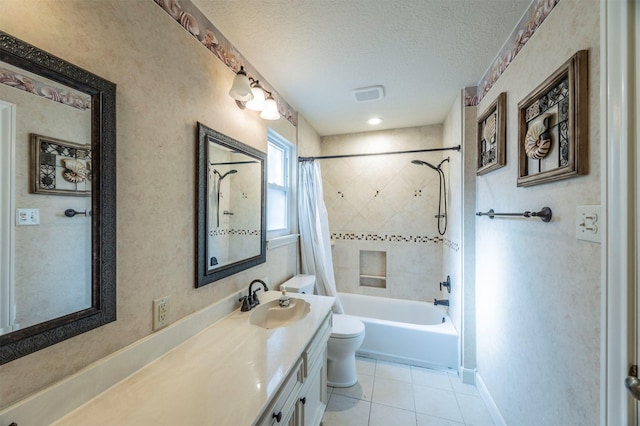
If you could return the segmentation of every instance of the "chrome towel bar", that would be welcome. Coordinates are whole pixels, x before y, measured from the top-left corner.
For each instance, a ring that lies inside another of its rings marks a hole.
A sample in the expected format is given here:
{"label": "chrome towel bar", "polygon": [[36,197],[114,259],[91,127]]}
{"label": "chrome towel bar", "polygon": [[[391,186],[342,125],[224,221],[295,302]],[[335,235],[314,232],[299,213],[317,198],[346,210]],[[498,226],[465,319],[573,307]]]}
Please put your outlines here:
{"label": "chrome towel bar", "polygon": [[544,222],[550,222],[552,217],[552,210],[548,207],[543,207],[540,211],[534,212],[526,211],[522,213],[497,213],[492,209],[486,212],[477,212],[476,215],[479,216],[487,216],[492,219],[497,216],[512,216],[529,218],[534,217],[538,217]]}

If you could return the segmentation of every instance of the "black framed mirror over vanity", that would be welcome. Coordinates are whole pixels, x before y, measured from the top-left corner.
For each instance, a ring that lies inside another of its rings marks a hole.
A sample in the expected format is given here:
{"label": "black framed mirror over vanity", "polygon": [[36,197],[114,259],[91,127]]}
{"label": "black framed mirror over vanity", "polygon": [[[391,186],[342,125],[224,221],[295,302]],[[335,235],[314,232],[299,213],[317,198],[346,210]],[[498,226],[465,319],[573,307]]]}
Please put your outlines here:
{"label": "black framed mirror over vanity", "polygon": [[0,31],[0,326],[0,364],[6,363],[116,320],[116,85],[96,75]]}
{"label": "black framed mirror over vanity", "polygon": [[266,154],[254,148],[210,128],[199,122],[197,126],[198,137],[197,208],[196,287],[200,287],[265,262],[266,258]]}

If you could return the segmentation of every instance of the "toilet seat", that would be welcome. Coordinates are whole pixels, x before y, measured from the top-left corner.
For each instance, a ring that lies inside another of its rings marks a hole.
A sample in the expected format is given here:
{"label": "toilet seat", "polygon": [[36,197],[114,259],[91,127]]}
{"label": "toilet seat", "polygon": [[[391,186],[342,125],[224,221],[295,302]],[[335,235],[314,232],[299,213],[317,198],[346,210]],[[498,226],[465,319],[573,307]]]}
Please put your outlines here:
{"label": "toilet seat", "polygon": [[364,333],[365,329],[364,323],[357,319],[352,317],[341,315],[333,315],[333,326],[331,336],[331,338],[336,338],[343,339],[356,337]]}

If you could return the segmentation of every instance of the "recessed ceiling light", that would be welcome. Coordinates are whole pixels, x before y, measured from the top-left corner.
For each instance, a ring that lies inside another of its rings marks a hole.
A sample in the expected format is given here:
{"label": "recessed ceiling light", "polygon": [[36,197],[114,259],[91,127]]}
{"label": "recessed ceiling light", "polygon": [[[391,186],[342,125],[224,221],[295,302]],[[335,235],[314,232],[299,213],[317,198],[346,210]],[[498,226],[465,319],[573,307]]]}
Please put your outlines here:
{"label": "recessed ceiling light", "polygon": [[370,118],[367,122],[371,125],[377,125],[381,123],[382,121],[382,119],[377,117],[372,117],[374,118]]}

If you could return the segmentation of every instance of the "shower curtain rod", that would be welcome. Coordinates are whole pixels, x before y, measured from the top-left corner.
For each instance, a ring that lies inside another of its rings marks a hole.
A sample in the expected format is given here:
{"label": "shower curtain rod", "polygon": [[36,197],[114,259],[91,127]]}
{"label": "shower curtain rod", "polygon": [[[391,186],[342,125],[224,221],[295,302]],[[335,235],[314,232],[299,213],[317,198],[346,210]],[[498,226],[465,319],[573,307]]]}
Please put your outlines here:
{"label": "shower curtain rod", "polygon": [[417,150],[399,151],[390,152],[372,153],[355,154],[335,155],[324,156],[310,157],[299,157],[297,161],[301,162],[319,160],[325,159],[348,158],[355,157],[372,156],[383,155],[406,154],[429,152],[445,151],[450,150],[460,151],[461,147],[460,145],[453,147],[437,148]]}

